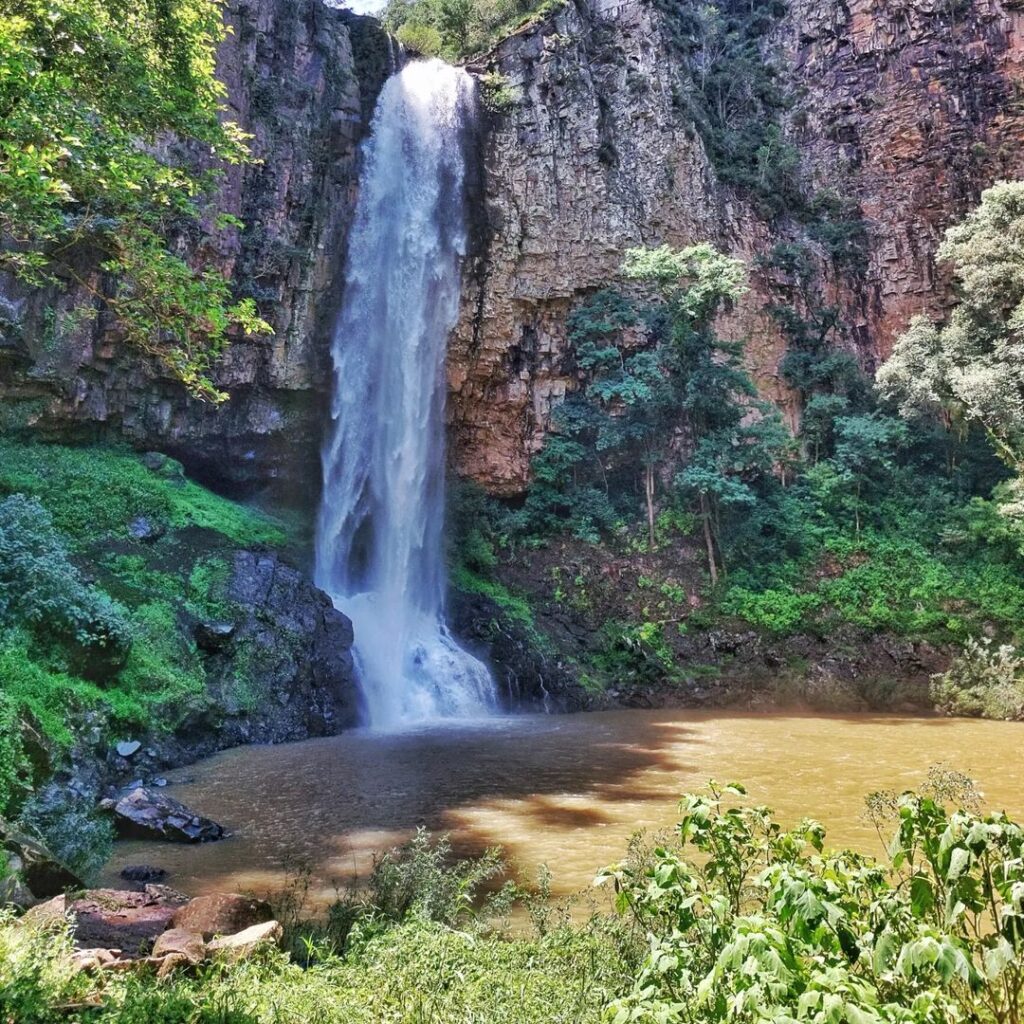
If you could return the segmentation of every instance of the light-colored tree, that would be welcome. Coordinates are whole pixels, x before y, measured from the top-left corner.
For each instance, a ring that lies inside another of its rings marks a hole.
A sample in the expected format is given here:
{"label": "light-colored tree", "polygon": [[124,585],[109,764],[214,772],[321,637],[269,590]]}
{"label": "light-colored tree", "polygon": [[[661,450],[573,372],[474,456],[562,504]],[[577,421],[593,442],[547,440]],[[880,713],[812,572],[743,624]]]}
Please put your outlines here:
{"label": "light-colored tree", "polygon": [[953,266],[958,302],[944,325],[918,316],[897,342],[890,358],[878,371],[877,387],[882,396],[895,401],[904,417],[939,415],[949,428],[959,422],[980,424],[1003,460],[1020,476],[1024,474],[1024,182],[1002,182],[983,192],[980,205],[959,224],[949,229],[936,257]]}

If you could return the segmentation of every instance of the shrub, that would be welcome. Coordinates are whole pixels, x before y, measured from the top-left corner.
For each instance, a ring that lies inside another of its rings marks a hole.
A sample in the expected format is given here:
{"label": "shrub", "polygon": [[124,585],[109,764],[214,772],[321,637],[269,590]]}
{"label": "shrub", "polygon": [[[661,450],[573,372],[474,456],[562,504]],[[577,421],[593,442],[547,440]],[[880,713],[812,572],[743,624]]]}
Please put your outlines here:
{"label": "shrub", "polygon": [[124,609],[101,592],[86,584],[80,572],[72,563],[47,511],[34,499],[14,495],[0,502],[0,620],[10,625],[23,625],[42,635],[55,633],[73,645],[83,656],[79,666],[87,675],[116,671],[123,660],[131,640]]}
{"label": "shrub", "polygon": [[614,883],[620,910],[629,911],[648,934],[649,950],[630,994],[614,1003],[609,1018],[614,1024],[639,1021],[768,1022],[786,1021],[925,1024],[966,1020],[1017,1022],[1017,1001],[1024,982],[1024,932],[1018,924],[1024,887],[1024,830],[1001,815],[946,810],[935,797],[906,793],[895,799],[897,831],[884,864],[849,852],[826,853],[824,828],[811,820],[784,832],[768,808],[742,806],[743,787],[712,785],[709,792],[684,798],[677,842],[605,870],[600,878]]}
{"label": "shrub", "polygon": [[37,833],[53,853],[83,879],[90,880],[95,877],[109,858],[114,838],[113,826],[109,819],[100,816],[78,802],[69,793],[57,791],[43,796],[35,796],[27,801],[20,813],[19,823],[30,833]]}
{"label": "shrub", "polygon": [[934,677],[931,690],[936,707],[948,714],[1015,720],[1024,720],[1024,659],[1011,644],[994,645],[990,638],[969,638],[963,650],[945,673]]}

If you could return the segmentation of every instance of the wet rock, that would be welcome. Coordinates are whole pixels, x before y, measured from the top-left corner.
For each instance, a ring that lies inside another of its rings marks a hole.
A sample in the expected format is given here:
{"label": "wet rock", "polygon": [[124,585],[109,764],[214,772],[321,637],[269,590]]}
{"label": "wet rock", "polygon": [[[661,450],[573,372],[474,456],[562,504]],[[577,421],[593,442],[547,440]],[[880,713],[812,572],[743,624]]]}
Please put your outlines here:
{"label": "wet rock", "polygon": [[213,940],[208,947],[210,953],[233,962],[249,957],[261,949],[279,945],[283,936],[283,928],[277,921],[271,920],[253,926],[233,935],[229,935]]}
{"label": "wet rock", "polygon": [[179,842],[194,843],[215,841],[224,837],[226,832],[219,824],[194,812],[183,804],[166,795],[143,787],[134,789],[115,803],[113,810],[117,829],[121,836],[139,838],[162,838]]}
{"label": "wet rock", "polygon": [[220,893],[195,898],[175,914],[172,924],[174,928],[199,933],[207,941],[219,935],[231,935],[273,920],[273,913],[269,904],[262,900],[235,894]]}
{"label": "wet rock", "polygon": [[236,631],[235,623],[223,621],[204,621],[196,624],[194,631],[195,640],[200,649],[209,652],[214,652],[222,650],[229,644]]}
{"label": "wet rock", "polygon": [[20,879],[12,874],[0,879],[0,909],[12,907],[24,911],[30,909],[36,902],[33,895]]}
{"label": "wet rock", "polygon": [[168,874],[165,869],[148,865],[130,865],[123,868],[120,873],[120,877],[127,881],[145,884],[162,882]]}
{"label": "wet rock", "polygon": [[35,898],[46,900],[70,889],[81,888],[83,884],[81,879],[55,856],[42,841],[16,829],[0,818],[0,846],[17,860],[15,867],[28,889]]}

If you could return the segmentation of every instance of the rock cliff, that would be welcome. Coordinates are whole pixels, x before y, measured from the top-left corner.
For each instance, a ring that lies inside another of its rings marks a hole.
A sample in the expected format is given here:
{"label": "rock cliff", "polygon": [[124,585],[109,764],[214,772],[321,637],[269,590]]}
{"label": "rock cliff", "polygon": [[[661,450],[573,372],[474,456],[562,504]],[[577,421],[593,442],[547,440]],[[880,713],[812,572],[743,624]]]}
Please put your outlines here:
{"label": "rock cliff", "polygon": [[[530,456],[541,444],[553,402],[579,383],[565,329],[566,315],[582,296],[615,279],[625,250],[635,245],[684,244],[709,239],[752,263],[752,289],[724,328],[747,340],[748,360],[764,391],[795,417],[798,413],[776,372],[785,344],[764,306],[792,298],[792,282],[757,265],[776,242],[808,238],[804,225],[784,216],[767,221],[744,196],[720,184],[680,96],[687,88],[665,14],[646,0],[576,0],[554,16],[512,35],[478,66],[501,89],[484,147],[483,246],[471,271],[448,366],[456,469],[497,494],[513,495],[524,489]],[[856,351],[866,371],[874,368],[914,313],[941,305],[944,285],[932,259],[943,230],[994,180],[1024,174],[1024,116],[1019,99],[1022,54],[1021,11],[1016,0],[904,3],[897,0],[793,1],[761,48],[777,65],[794,103],[783,116],[781,129],[800,154],[800,189],[829,188],[861,216],[866,234],[862,265],[838,267],[821,244],[809,241],[818,266],[817,302],[838,306],[844,344]]]}
{"label": "rock cliff", "polygon": [[302,501],[306,488],[319,486],[319,445],[330,365],[329,342],[345,240],[357,186],[359,143],[367,128],[378,89],[395,61],[392,43],[376,21],[326,6],[319,0],[229,0],[226,17],[230,31],[218,54],[218,73],[227,86],[229,115],[251,134],[256,163],[228,170],[220,186],[220,208],[242,219],[246,229],[182,242],[212,257],[222,273],[233,278],[238,296],[252,296],[275,331],[272,337],[237,341],[214,375],[231,400],[219,406],[193,400],[149,363],[119,351],[112,323],[76,290],[26,292],[10,282],[0,282],[0,426],[9,429],[29,428],[42,436],[125,439],[138,447],[158,448],[179,457],[193,473],[227,490],[246,493],[280,480],[280,494]]}
{"label": "rock cliff", "polygon": [[[1019,101],[1024,62],[1020,0],[792,0],[761,43],[792,100],[779,119],[785,139],[800,152],[799,189],[830,189],[860,217],[865,234],[859,265],[838,265],[796,216],[766,216],[749,197],[721,183],[685,103],[687,84],[668,5],[652,0],[572,0],[555,13],[516,32],[472,67],[481,75],[484,113],[475,186],[476,248],[466,268],[463,308],[449,354],[451,453],[455,470],[503,496],[521,493],[556,400],[580,383],[565,328],[567,314],[583,296],[615,279],[625,250],[637,245],[711,240],[751,262],[753,287],[724,328],[747,341],[748,359],[759,383],[795,421],[800,411],[777,375],[784,341],[765,305],[795,299],[792,279],[758,262],[777,242],[805,241],[818,268],[811,303],[839,307],[842,343],[871,371],[915,311],[942,308],[945,283],[932,258],[943,230],[995,179],[1024,176],[1024,109]],[[357,181],[359,148],[377,92],[395,58],[391,42],[377,23],[310,0],[231,0],[219,64],[236,118],[253,136],[259,163],[230,172],[223,182],[224,206],[247,223],[245,231],[224,236],[214,259],[275,327],[271,338],[237,342],[215,376],[232,399],[220,408],[191,400],[147,364],[122,356],[105,316],[72,316],[81,295],[24,292],[0,281],[0,427],[59,437],[117,437],[176,455],[194,473],[220,489],[249,494],[277,481],[279,493],[313,508],[329,374],[329,342]]]}

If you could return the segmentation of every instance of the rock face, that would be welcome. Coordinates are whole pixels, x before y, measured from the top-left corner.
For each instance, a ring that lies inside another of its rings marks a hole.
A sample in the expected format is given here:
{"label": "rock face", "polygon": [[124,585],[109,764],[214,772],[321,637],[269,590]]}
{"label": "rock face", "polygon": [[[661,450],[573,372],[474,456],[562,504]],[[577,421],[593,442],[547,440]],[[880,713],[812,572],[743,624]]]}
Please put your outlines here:
{"label": "rock face", "polygon": [[4,405],[4,425],[59,438],[125,437],[138,447],[154,447],[177,455],[194,474],[241,494],[280,480],[280,493],[296,501],[319,480],[318,452],[329,369],[329,336],[343,260],[344,240],[354,205],[359,149],[375,96],[393,61],[392,43],[376,22],[325,5],[321,0],[229,0],[225,16],[231,30],[219,53],[218,72],[228,87],[228,112],[254,137],[251,146],[260,162],[227,171],[220,190],[221,208],[243,219],[247,228],[202,241],[204,252],[234,284],[238,295],[253,297],[275,331],[272,337],[237,342],[215,374],[216,382],[232,396],[222,407],[187,399],[182,389],[145,361],[123,356],[103,315],[71,317],[72,308],[91,305],[80,293],[26,292],[9,281],[0,281],[0,397]]}
{"label": "rock face", "polygon": [[24,919],[27,924],[42,927],[53,927],[66,917],[73,919],[73,936],[76,946],[81,949],[112,949],[129,956],[138,956],[149,951],[157,937],[166,930],[178,909],[187,904],[188,898],[163,887],[147,886],[143,892],[102,889],[90,890],[73,899],[60,896],[29,911]]}
{"label": "rock face", "polygon": [[[525,486],[530,456],[541,444],[553,403],[579,383],[564,321],[580,298],[615,279],[627,247],[712,240],[753,266],[751,291],[722,328],[747,340],[748,362],[761,388],[795,418],[798,414],[776,373],[784,342],[763,307],[788,298],[787,283],[758,268],[753,259],[779,242],[800,238],[800,226],[784,219],[769,224],[740,196],[718,183],[696,132],[676,97],[685,90],[664,14],[643,0],[581,0],[502,42],[478,69],[500,76],[516,100],[495,113],[484,145],[483,246],[470,270],[449,364],[454,461],[459,472],[498,494],[515,495]],[[830,187],[859,206],[867,232],[866,267],[840,273],[818,244],[821,302],[839,306],[846,344],[871,372],[913,314],[942,304],[944,283],[932,260],[942,232],[996,179],[1024,175],[1024,116],[1016,99],[1024,53],[1021,10],[1015,0],[967,0],[953,8],[936,1],[910,4],[796,0],[763,45],[778,56],[784,84],[799,100],[782,127],[800,153],[805,187]]]}
{"label": "rock face", "polygon": [[209,941],[218,936],[232,935],[273,920],[272,908],[263,900],[235,894],[218,893],[207,896],[196,897],[176,913],[171,925],[176,929],[199,934],[204,941]]}
{"label": "rock face", "polygon": [[[752,290],[723,326],[746,341],[749,363],[764,392],[777,399],[794,422],[799,414],[777,375],[784,342],[764,306],[791,297],[789,283],[756,266],[755,257],[802,234],[793,218],[767,223],[746,199],[719,183],[680,95],[686,91],[665,13],[648,0],[578,0],[501,42],[474,70],[500,75],[515,101],[491,111],[481,137],[474,209],[477,250],[467,265],[462,314],[448,358],[454,468],[498,494],[518,495],[549,423],[551,406],[580,381],[566,337],[565,317],[582,297],[615,278],[625,249],[641,244],[683,244],[708,239],[751,262]],[[310,507],[319,482],[318,454],[329,381],[329,343],[357,183],[358,151],[377,92],[396,55],[378,23],[333,9],[319,0],[232,0],[227,11],[233,30],[218,60],[233,110],[263,163],[230,171],[223,183],[223,206],[249,224],[244,232],[224,235],[210,254],[242,295],[252,295],[275,328],[273,338],[236,343],[216,375],[232,399],[222,407],[193,402],[144,362],[119,354],[105,319],[69,317],[80,295],[26,294],[0,281],[0,397],[4,426],[65,438],[116,436],[171,452],[208,483],[243,494],[277,483],[279,495]],[[831,188],[858,207],[867,231],[864,267],[839,270],[818,244],[819,302],[839,306],[845,344],[872,371],[913,313],[942,307],[944,281],[932,258],[941,234],[994,179],[1024,175],[1024,116],[1017,97],[1024,70],[1020,0],[897,3],[877,0],[794,0],[764,42],[797,105],[782,117],[785,135],[800,150],[802,183],[809,189]]]}

